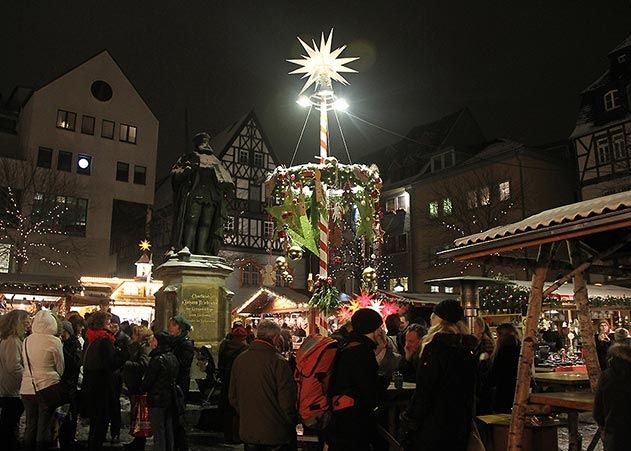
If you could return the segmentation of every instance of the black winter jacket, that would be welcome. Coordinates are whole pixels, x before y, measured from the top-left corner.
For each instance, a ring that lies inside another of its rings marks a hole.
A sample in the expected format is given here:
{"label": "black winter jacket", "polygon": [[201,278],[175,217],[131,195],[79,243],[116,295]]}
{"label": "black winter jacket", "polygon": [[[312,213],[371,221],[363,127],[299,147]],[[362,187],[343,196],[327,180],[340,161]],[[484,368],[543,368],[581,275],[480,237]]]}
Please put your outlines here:
{"label": "black winter jacket", "polygon": [[191,368],[194,357],[194,343],[188,335],[181,335],[173,338],[172,345],[172,351],[176,358],[179,364],[179,368],[176,382],[181,389],[186,401],[190,387],[190,380]]}
{"label": "black winter jacket", "polygon": [[474,352],[477,343],[474,336],[442,333],[438,333],[422,352],[417,371],[417,386],[404,417],[410,430],[411,450],[436,451],[440,450],[459,451],[466,450],[473,420],[476,371]]}
{"label": "black winter jacket", "polygon": [[114,381],[115,359],[115,351],[112,343],[107,338],[98,338],[90,343],[85,345],[84,352],[84,363],[82,393],[82,398],[84,401],[84,413],[93,418],[108,418],[112,409],[111,403],[114,398]]}
{"label": "black winter jacket", "polygon": [[76,394],[78,381],[80,373],[82,361],[82,353],[81,344],[77,336],[73,335],[63,342],[64,366],[64,371],[62,375],[61,380],[72,397]]}
{"label": "black winter jacket", "polygon": [[147,401],[150,407],[174,408],[175,404],[175,385],[178,372],[178,361],[172,352],[158,348],[151,351],[149,364],[142,382],[143,391],[147,393]]}
{"label": "black winter jacket", "polygon": [[617,344],[609,347],[609,368],[602,373],[596,390],[593,416],[597,423],[604,429],[605,437],[605,448],[609,451],[628,451],[631,441],[631,412],[628,408],[631,404],[631,345]]}
{"label": "black winter jacket", "polygon": [[511,413],[512,409],[517,379],[517,371],[519,362],[520,350],[520,344],[516,338],[514,343],[508,342],[498,349],[492,360],[488,384],[495,389],[492,406],[495,413]]}
{"label": "black winter jacket", "polygon": [[147,340],[139,343],[131,343],[129,360],[125,364],[123,370],[123,379],[130,395],[142,394],[142,380],[148,366],[150,360],[150,356],[151,349]]}

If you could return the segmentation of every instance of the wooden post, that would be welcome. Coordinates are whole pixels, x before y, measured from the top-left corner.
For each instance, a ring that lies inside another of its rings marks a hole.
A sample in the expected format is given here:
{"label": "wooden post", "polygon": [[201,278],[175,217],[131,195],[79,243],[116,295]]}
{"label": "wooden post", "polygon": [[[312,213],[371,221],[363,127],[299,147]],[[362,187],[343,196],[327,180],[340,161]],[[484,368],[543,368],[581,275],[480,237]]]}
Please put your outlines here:
{"label": "wooden post", "polygon": [[[588,372],[591,392],[595,392],[601,370],[597,356],[595,338],[591,316],[588,301],[588,293],[584,278],[582,273],[578,273],[573,276],[574,292],[574,300],[577,307],[577,311],[581,336],[581,341],[583,345],[583,354]],[[568,252],[570,256],[570,260],[573,264],[578,261],[578,249],[575,243],[567,241]]]}
{"label": "wooden post", "polygon": [[548,265],[552,257],[554,247],[550,244],[544,244],[539,247],[539,252],[533,276],[527,316],[525,334],[522,345],[518,367],[517,381],[508,439],[508,451],[518,451],[522,449],[523,435],[530,387],[532,366],[539,318],[541,313],[543,297],[543,286],[545,281]]}

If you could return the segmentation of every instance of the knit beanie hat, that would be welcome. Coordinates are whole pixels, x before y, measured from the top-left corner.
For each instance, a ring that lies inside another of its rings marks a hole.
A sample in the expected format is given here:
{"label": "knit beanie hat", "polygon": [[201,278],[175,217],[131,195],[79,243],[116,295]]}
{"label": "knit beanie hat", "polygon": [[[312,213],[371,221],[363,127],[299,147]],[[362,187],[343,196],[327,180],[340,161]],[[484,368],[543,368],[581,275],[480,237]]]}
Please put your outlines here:
{"label": "knit beanie hat", "polygon": [[363,308],[356,311],[351,318],[351,323],[353,328],[353,332],[363,335],[371,333],[378,329],[382,325],[383,321],[381,315],[373,309]]}
{"label": "knit beanie hat", "polygon": [[247,337],[247,333],[246,329],[242,326],[237,326],[232,329],[232,336],[238,339],[242,340],[246,338]]}
{"label": "knit beanie hat", "polygon": [[622,342],[626,340],[629,336],[629,332],[627,329],[623,328],[619,328],[614,331],[614,341],[617,342]]}
{"label": "knit beanie hat", "polygon": [[179,325],[180,329],[181,329],[182,333],[186,333],[192,329],[192,327],[189,321],[182,315],[175,315],[171,320]]}
{"label": "knit beanie hat", "polygon": [[65,320],[63,321],[62,322],[62,326],[63,330],[67,331],[70,335],[74,335],[74,329],[73,325],[69,321]]}
{"label": "knit beanie hat", "polygon": [[439,317],[443,320],[452,323],[456,323],[464,318],[464,313],[463,309],[458,301],[454,299],[446,299],[437,304],[434,308],[433,313]]}

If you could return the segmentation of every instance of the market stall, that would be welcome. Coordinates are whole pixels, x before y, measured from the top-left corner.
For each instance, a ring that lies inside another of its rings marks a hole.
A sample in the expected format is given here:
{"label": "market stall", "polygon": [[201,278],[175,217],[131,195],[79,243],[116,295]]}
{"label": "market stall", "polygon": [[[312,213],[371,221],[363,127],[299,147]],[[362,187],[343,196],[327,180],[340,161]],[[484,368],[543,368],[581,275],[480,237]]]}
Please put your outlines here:
{"label": "market stall", "polygon": [[257,322],[260,318],[267,317],[274,318],[281,324],[285,323],[291,327],[300,327],[306,330],[308,323],[308,313],[309,292],[306,290],[301,290],[284,287],[262,287],[255,290],[246,301],[232,312],[235,318],[245,320]]}

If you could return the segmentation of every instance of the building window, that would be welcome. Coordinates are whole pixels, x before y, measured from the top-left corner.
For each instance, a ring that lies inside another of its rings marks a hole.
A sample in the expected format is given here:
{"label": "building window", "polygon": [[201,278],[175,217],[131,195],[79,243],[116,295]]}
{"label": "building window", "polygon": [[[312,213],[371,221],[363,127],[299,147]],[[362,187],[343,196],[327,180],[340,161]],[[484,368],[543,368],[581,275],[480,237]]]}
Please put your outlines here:
{"label": "building window", "polygon": [[146,183],[146,167],[142,166],[135,165],[134,168],[134,177],[133,182],[134,184],[145,185]]}
{"label": "building window", "polygon": [[452,203],[450,199],[449,198],[445,198],[442,202],[443,208],[443,214],[446,215],[451,215],[452,213]]}
{"label": "building window", "polygon": [[408,291],[408,277],[398,277],[394,278],[388,278],[388,285],[389,291],[400,292],[404,292]]}
{"label": "building window", "polygon": [[402,194],[398,196],[387,200],[386,201],[386,211],[389,212],[403,211],[407,211],[407,194]]}
{"label": "building window", "polygon": [[67,172],[71,172],[72,168],[72,160],[73,154],[70,152],[60,150],[58,153],[58,157],[57,168],[58,170]]}
{"label": "building window", "polygon": [[112,121],[107,120],[103,119],[102,123],[102,127],[101,136],[105,138],[112,139],[114,138],[115,123]]}
{"label": "building window", "polygon": [[240,149],[239,151],[238,162],[244,164],[248,164],[249,162],[249,154],[248,150]]}
{"label": "building window", "polygon": [[10,244],[0,243],[0,273],[8,273],[10,266],[10,261],[12,245]]}
{"label": "building window", "polygon": [[247,179],[241,178],[237,178],[236,185],[236,197],[239,199],[243,199],[247,200],[249,197],[249,180]]}
{"label": "building window", "polygon": [[38,167],[46,168],[50,169],[52,166],[52,160],[53,150],[49,148],[43,147],[39,147],[38,151],[37,164]]}
{"label": "building window", "polygon": [[242,286],[253,286],[255,287],[260,286],[260,271],[254,264],[250,263],[245,265],[241,268],[242,276]]}
{"label": "building window", "polygon": [[120,124],[119,139],[121,142],[125,142],[129,143],[136,144],[137,132],[137,128],[134,126],[124,124]]}
{"label": "building window", "polygon": [[499,193],[500,201],[510,200],[510,182],[508,181],[504,181],[499,184]]}
{"label": "building window", "polygon": [[121,162],[117,162],[116,171],[116,179],[117,181],[128,182],[129,180],[129,164],[127,163]]}
{"label": "building window", "polygon": [[256,167],[264,167],[264,157],[263,153],[259,152],[254,152],[253,157],[253,165]]}
{"label": "building window", "polygon": [[261,225],[261,221],[254,219],[250,219],[249,222],[249,236],[254,237],[260,237],[261,235],[260,227]]}
{"label": "building window", "polygon": [[263,224],[263,238],[266,239],[272,239],[273,237],[274,226],[272,221],[264,221]]}
{"label": "building window", "polygon": [[76,113],[62,110],[58,110],[56,127],[59,128],[71,131],[75,130],[76,117]]}
{"label": "building window", "polygon": [[52,195],[36,192],[34,196],[32,215],[36,221],[40,221],[48,228],[50,233],[59,233],[77,236],[85,236],[87,224],[87,218],[88,200],[86,199],[69,196],[59,195]]}
{"label": "building window", "polygon": [[611,90],[603,95],[605,110],[610,111],[619,107],[620,105],[620,99],[618,89],[614,90]]}
{"label": "building window", "polygon": [[82,154],[78,154],[76,173],[84,175],[91,175],[91,168],[92,158],[90,155]]}
{"label": "building window", "polygon": [[454,287],[445,287],[445,293],[451,294],[454,293]]}
{"label": "building window", "polygon": [[490,205],[491,200],[490,191],[489,187],[483,187],[480,191],[480,204],[481,206],[485,206]]}
{"label": "building window", "polygon": [[609,145],[607,136],[602,138],[598,138],[596,142],[596,147],[598,163],[603,164],[609,163],[610,159],[610,152]]}
{"label": "building window", "polygon": [[478,207],[478,203],[477,192],[475,191],[469,191],[467,194],[467,204],[469,209],[477,208]]}
{"label": "building window", "polygon": [[234,233],[234,230],[235,220],[234,216],[228,216],[225,222],[224,223],[224,231],[226,234],[229,233]]}
{"label": "building window", "polygon": [[624,135],[623,133],[618,133],[612,136],[612,143],[614,159],[619,160],[625,159],[627,156],[627,152]]}
{"label": "building window", "polygon": [[438,216],[439,212],[439,206],[437,201],[433,201],[428,204],[429,208],[429,214],[430,218],[435,218]]}
{"label": "building window", "polygon": [[90,135],[94,135],[95,122],[95,118],[91,116],[83,115],[82,118],[81,133]]}
{"label": "building window", "polygon": [[622,63],[626,62],[626,54],[622,54],[620,55],[619,55],[617,59],[618,63]]}
{"label": "building window", "polygon": [[430,288],[430,292],[433,293],[439,293],[440,291],[440,287],[435,285],[431,285]]}

